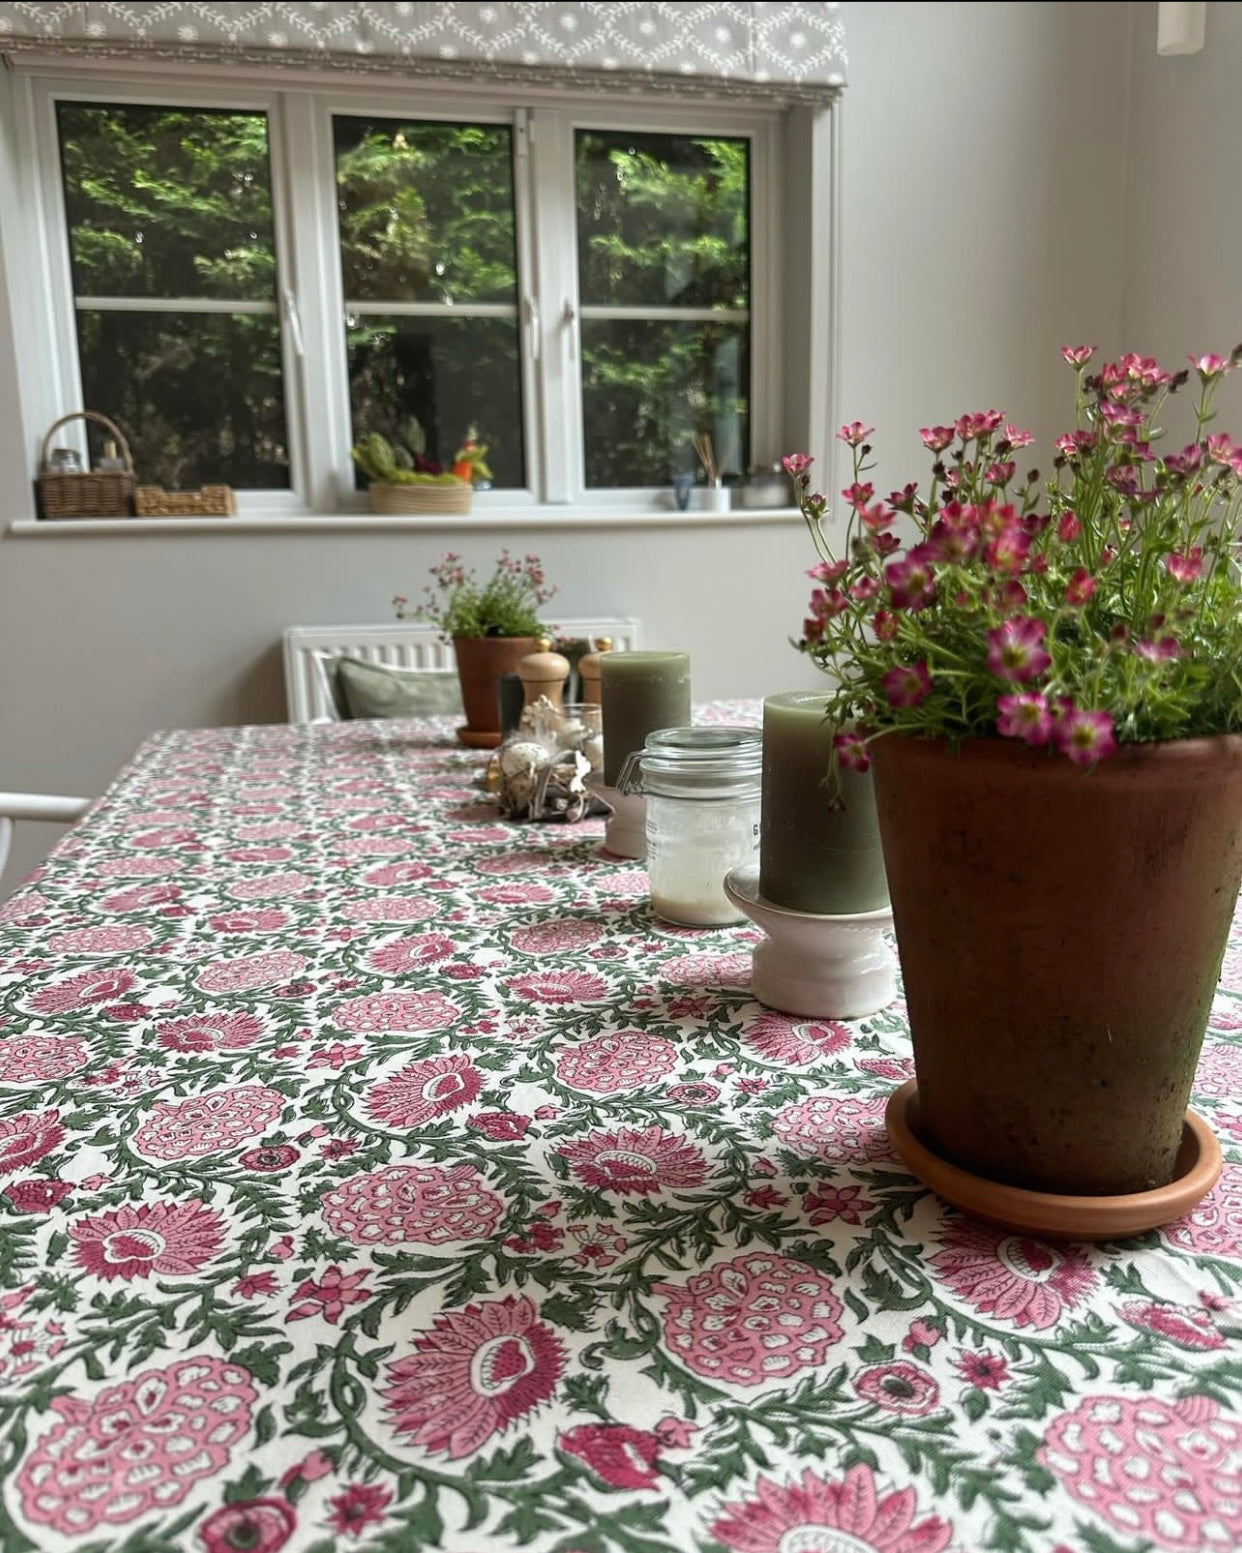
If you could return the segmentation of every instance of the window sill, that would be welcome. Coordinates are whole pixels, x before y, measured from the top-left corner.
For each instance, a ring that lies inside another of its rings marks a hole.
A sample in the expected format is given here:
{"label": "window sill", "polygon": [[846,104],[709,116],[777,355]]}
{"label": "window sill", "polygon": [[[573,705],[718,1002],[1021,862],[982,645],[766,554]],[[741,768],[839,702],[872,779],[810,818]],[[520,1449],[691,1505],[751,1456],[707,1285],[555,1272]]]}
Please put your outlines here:
{"label": "window sill", "polygon": [[662,510],[644,511],[598,509],[587,512],[567,506],[500,510],[480,510],[466,516],[378,515],[369,513],[277,516],[258,513],[231,517],[61,519],[55,520],[16,519],[9,523],[8,534],[17,537],[91,537],[111,535],[164,534],[250,534],[356,532],[462,532],[503,530],[710,527],[801,523],[801,515],[796,508],[734,509],[724,512]]}

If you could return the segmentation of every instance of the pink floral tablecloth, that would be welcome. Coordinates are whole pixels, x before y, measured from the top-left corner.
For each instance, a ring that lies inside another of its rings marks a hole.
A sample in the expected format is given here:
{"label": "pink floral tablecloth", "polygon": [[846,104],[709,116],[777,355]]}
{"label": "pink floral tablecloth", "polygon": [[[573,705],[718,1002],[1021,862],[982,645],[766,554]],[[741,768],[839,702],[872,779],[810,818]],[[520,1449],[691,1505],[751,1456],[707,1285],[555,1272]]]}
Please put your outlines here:
{"label": "pink floral tablecloth", "polygon": [[481,763],[431,727],[394,723],[198,731],[157,735],[0,916],[0,1539],[4,1553],[332,1550],[578,1553],[979,1553],[1129,1553],[1242,1547],[1242,1045],[1242,945],[1230,951],[1199,1078],[1199,1102],[1226,1144],[1226,1177],[1192,1217],[1141,1238],[1097,1248],[1051,1246],[981,1228],[922,1191],[892,1155],[881,1120],[886,1095],[912,1068],[902,1005],[854,1025],[795,1021],[761,1009],[747,994],[751,929],[675,930],[652,919],[642,868],[600,855],[600,826],[502,825],[476,782]]}

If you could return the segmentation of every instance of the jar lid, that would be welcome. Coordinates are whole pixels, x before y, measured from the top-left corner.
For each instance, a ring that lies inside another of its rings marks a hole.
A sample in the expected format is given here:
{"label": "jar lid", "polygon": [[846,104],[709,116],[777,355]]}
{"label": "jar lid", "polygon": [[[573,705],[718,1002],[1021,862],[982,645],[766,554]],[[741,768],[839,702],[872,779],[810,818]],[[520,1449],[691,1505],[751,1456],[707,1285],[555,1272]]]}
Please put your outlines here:
{"label": "jar lid", "polygon": [[644,778],[671,776],[705,782],[760,774],[762,765],[762,732],[756,728],[722,726],[718,727],[689,727],[658,730],[648,734],[641,757]]}

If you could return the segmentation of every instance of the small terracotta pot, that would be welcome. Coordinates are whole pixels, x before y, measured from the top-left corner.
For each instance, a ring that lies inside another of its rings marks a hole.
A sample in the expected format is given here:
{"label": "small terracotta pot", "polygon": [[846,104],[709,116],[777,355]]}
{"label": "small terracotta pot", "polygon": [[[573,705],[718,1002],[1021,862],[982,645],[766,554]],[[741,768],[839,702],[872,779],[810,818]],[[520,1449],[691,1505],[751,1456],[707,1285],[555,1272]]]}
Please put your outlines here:
{"label": "small terracotta pot", "polygon": [[909,1014],[924,1140],[940,1155],[979,1176],[1035,1191],[1104,1195],[1148,1191],[1172,1180],[1191,1086],[1242,875],[1242,736],[1126,746],[1087,772],[1058,755],[1005,740],[967,740],[955,755],[944,741],[885,736],[873,745],[876,801]]}
{"label": "small terracotta pot", "polygon": [[499,744],[501,724],[499,701],[499,679],[502,674],[514,672],[520,660],[535,651],[538,644],[534,639],[521,637],[455,637],[453,641],[466,721],[466,730],[482,739],[495,735],[495,742]]}

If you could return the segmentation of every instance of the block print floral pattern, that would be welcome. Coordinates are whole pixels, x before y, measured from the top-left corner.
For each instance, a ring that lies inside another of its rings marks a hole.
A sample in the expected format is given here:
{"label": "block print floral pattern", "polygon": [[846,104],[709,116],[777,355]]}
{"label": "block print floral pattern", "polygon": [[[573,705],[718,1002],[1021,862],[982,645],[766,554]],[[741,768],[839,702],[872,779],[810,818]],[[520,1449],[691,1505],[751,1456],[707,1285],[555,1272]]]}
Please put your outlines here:
{"label": "block print floral pattern", "polygon": [[502,826],[477,782],[481,762],[439,725],[353,724],[196,731],[155,737],[32,881],[0,908],[0,1446],[7,1464],[0,1519],[4,1553],[655,1553],[1134,1553],[1242,1547],[1242,935],[1235,941],[1213,1009],[1195,1100],[1225,1147],[1223,1179],[1188,1217],[1141,1238],[1095,1248],[1042,1243],[965,1220],[917,1186],[888,1146],[883,1105],[913,1068],[903,1003],[861,1022],[790,1018],[750,1000],[751,926],[691,931],[652,918],[643,868],[600,854],[600,825]]}

